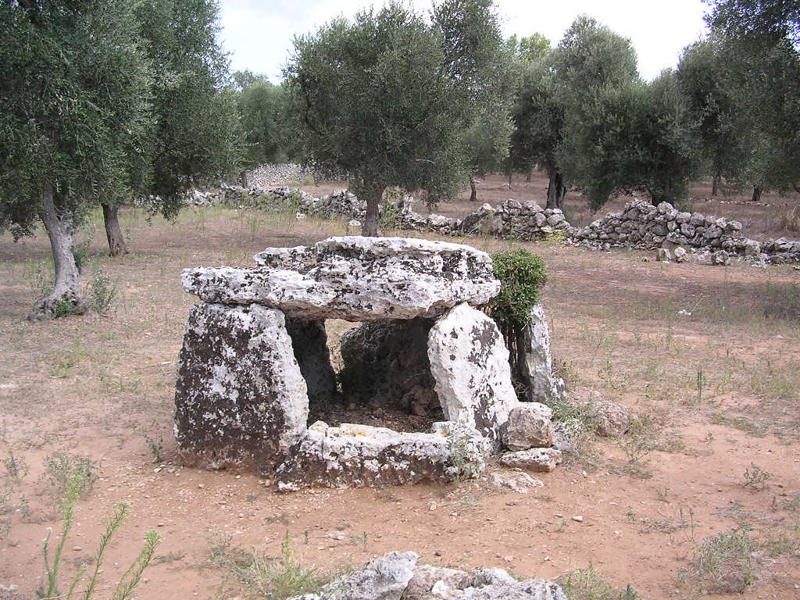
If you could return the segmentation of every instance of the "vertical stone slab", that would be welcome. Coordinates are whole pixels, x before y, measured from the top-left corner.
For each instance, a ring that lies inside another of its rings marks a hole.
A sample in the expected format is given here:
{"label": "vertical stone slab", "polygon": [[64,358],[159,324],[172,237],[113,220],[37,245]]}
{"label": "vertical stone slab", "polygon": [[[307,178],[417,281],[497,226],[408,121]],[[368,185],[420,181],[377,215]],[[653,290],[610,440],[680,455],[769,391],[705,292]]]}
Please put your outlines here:
{"label": "vertical stone slab", "polygon": [[447,420],[461,422],[476,429],[485,437],[495,441],[499,440],[500,428],[506,423],[510,410],[519,403],[512,384],[508,352],[499,329],[491,318],[466,304],[460,304],[452,309],[434,325],[430,332],[428,342],[428,355],[437,394]]}
{"label": "vertical stone slab", "polygon": [[524,357],[520,365],[521,376],[528,390],[527,401],[545,403],[561,397],[563,382],[554,374],[549,329],[542,305],[537,303],[531,310],[529,324],[523,329],[523,343]]}
{"label": "vertical stone slab", "polygon": [[291,338],[295,357],[298,363],[302,375],[306,382],[309,401],[312,405],[326,405],[337,396],[337,389],[336,376],[330,360],[330,353],[327,344],[327,336],[324,320],[308,320],[286,316],[286,328]]}
{"label": "vertical stone slab", "polygon": [[187,320],[179,363],[175,400],[175,431],[179,449],[203,458],[217,466],[252,458],[260,468],[269,467],[282,460],[286,450],[300,438],[306,430],[308,414],[308,400],[305,383],[294,355],[291,339],[285,328],[284,315],[280,311],[259,306],[230,306],[219,304],[198,304],[193,307]]}

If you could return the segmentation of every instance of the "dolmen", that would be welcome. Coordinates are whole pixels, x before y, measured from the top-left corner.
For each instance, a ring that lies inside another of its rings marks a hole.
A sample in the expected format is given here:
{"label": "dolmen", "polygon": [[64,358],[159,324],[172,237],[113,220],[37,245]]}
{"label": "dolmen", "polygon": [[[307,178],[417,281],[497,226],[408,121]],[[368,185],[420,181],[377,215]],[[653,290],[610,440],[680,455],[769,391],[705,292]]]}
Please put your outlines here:
{"label": "dolmen", "polygon": [[[292,491],[311,484],[335,487],[397,485],[427,480],[450,481],[479,474],[488,458],[504,447],[523,452],[535,447],[547,471],[558,462],[559,452],[550,447],[552,436],[551,411],[539,402],[519,401],[514,388],[505,342],[495,322],[480,309],[500,292],[489,254],[464,245],[411,238],[372,238],[346,236],[329,238],[310,246],[267,249],[255,256],[256,267],[189,268],[182,273],[182,287],[200,299],[188,315],[179,362],[175,401],[175,433],[181,454],[217,467],[250,461],[274,480],[279,490]],[[331,426],[321,421],[308,424],[309,408],[342,396],[364,398],[413,411],[438,410],[445,418],[426,431],[406,432],[355,423]],[[531,379],[528,388],[542,400],[559,390],[551,368],[547,332],[541,307],[536,307],[526,358]],[[363,323],[342,336],[341,353],[344,363],[338,375],[332,366],[325,325],[329,318]],[[520,431],[520,423],[535,430],[530,436]]]}

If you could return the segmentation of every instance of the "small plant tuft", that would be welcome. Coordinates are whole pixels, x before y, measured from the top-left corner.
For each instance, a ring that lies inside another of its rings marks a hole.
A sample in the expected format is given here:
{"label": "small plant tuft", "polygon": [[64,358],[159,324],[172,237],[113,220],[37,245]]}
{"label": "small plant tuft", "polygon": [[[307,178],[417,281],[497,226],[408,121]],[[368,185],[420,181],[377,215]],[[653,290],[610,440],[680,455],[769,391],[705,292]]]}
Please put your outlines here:
{"label": "small plant tuft", "polygon": [[89,295],[92,309],[98,314],[102,316],[107,314],[114,302],[117,296],[117,289],[111,278],[106,275],[99,267],[94,272],[89,288]]}
{"label": "small plant tuft", "polygon": [[773,474],[763,469],[754,463],[751,463],[749,467],[747,467],[744,473],[744,478],[745,480],[743,486],[758,491],[762,490],[767,487],[767,483],[772,477]]}
{"label": "small plant tuft", "polygon": [[60,452],[56,452],[45,460],[45,471],[42,477],[49,488],[56,504],[61,506],[65,499],[69,501],[74,493],[76,500],[90,492],[97,477],[94,471],[94,465],[90,459]]}
{"label": "small plant tuft", "polygon": [[541,258],[525,250],[518,250],[496,253],[493,257],[493,266],[494,274],[501,283],[500,294],[491,302],[491,314],[503,330],[509,327],[523,327],[529,323],[531,309],[539,301],[539,293],[547,278],[545,264]]}
{"label": "small plant tuft", "polygon": [[693,559],[694,575],[701,592],[711,594],[743,593],[755,580],[755,569],[752,557],[753,546],[749,536],[749,527],[743,526],[727,532],[720,533],[706,539],[695,552]]}
{"label": "small plant tuft", "polygon": [[295,556],[291,548],[291,541],[287,530],[282,541],[280,558],[271,558],[258,551],[247,552],[239,549],[229,553],[227,545],[218,551],[214,563],[225,568],[233,574],[253,593],[259,597],[274,600],[281,600],[319,590],[327,580],[315,569],[302,565]]}
{"label": "small plant tuft", "polygon": [[629,584],[622,590],[618,591],[600,575],[600,574],[590,563],[589,568],[574,570],[558,578],[557,582],[563,589],[569,600],[643,600],[636,590]]}

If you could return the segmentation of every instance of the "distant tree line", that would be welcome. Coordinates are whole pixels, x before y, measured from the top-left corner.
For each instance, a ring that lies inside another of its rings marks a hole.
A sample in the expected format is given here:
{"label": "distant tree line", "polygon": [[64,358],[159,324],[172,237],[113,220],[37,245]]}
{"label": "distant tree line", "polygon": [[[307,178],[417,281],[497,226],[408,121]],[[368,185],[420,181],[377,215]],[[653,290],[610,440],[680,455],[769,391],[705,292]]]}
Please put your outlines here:
{"label": "distant tree line", "polygon": [[135,198],[147,198],[152,209],[170,218],[178,212],[184,191],[205,181],[218,181],[258,164],[291,160],[348,175],[350,188],[368,203],[363,233],[375,236],[379,203],[387,186],[419,192],[431,204],[471,184],[473,200],[477,200],[476,178],[490,172],[529,174],[537,168],[548,175],[547,206],[561,207],[567,188],[581,191],[595,209],[622,192],[641,191],[655,201],[680,201],[692,179],[710,175],[714,188],[752,186],[754,200],[765,190],[797,190],[800,179],[800,32],[797,0],[708,0],[708,37],[686,48],[677,67],[646,83],[639,75],[631,42],[588,16],[577,17],[555,48],[541,34],[503,40],[493,0],[436,0],[426,15],[398,2],[360,12],[351,19],[337,18],[316,31],[297,37],[281,83],[246,71],[229,74],[228,61],[217,40],[218,12],[215,0],[0,0],[0,228],[18,237],[31,234],[40,221],[49,235],[55,263],[55,289],[38,303],[32,316],[50,316],[83,309],[71,237],[91,209],[102,206],[111,255],[127,252],[117,216],[119,207]]}

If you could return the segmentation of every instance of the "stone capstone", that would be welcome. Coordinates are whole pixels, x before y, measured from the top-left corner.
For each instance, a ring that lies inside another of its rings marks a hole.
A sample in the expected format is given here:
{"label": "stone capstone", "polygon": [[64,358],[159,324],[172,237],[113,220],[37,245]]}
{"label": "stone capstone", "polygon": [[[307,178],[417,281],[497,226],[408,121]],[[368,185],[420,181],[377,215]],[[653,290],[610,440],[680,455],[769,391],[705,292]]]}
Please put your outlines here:
{"label": "stone capstone", "polygon": [[432,433],[406,433],[384,428],[357,424],[343,424],[338,427],[332,427],[319,420],[307,429],[305,436],[289,451],[287,459],[275,471],[279,491],[293,491],[307,485],[318,485],[330,487],[357,487],[407,484],[423,481],[450,481],[463,477],[477,475],[484,467],[484,439],[475,432],[460,428],[456,431],[448,424]]}
{"label": "stone capstone", "polygon": [[459,303],[483,305],[498,293],[500,284],[493,276],[491,258],[485,253],[463,245],[409,238],[370,238],[345,236],[332,238],[316,243],[311,251],[295,247],[291,253],[270,251],[257,255],[256,260],[263,265],[256,268],[198,268],[185,270],[181,276],[184,289],[199,296],[205,302],[228,304],[258,304],[282,310],[286,315],[315,320],[333,318],[362,321],[438,316]]}
{"label": "stone capstone", "polygon": [[179,449],[203,457],[213,465],[253,458],[260,467],[269,466],[283,459],[286,452],[305,432],[308,415],[308,401],[306,384],[294,355],[291,339],[286,329],[282,312],[259,306],[228,306],[217,304],[201,304],[193,307],[186,322],[183,345],[179,360],[175,399],[175,431]]}
{"label": "stone capstone", "polygon": [[475,429],[490,440],[499,440],[501,428],[507,420],[510,410],[519,403],[512,384],[508,352],[501,334],[494,321],[483,313],[465,304],[459,304],[438,321],[430,331],[428,342],[428,356],[437,394],[446,419],[464,424]]}
{"label": "stone capstone", "polygon": [[536,403],[521,403],[510,410],[508,419],[501,429],[501,438],[503,446],[512,451],[548,447],[552,445],[554,434],[552,419],[552,410],[544,404]]}

